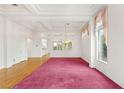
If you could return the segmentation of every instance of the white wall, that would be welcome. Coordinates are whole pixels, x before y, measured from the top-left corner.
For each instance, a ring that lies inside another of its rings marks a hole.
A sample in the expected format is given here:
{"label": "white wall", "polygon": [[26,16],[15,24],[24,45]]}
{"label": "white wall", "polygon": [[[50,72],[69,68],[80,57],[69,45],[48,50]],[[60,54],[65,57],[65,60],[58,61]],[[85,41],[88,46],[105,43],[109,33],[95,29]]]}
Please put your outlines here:
{"label": "white wall", "polygon": [[41,57],[41,48],[42,50],[41,45],[41,38],[40,33],[33,33],[33,37],[32,41],[33,43],[31,49],[31,57]]}
{"label": "white wall", "polygon": [[32,48],[33,44],[33,42],[32,38],[28,38],[27,41],[27,45],[28,53],[28,57],[31,57]]}
{"label": "white wall", "polygon": [[[82,42],[85,44],[86,44],[83,48],[85,49],[86,47],[86,51],[82,51],[84,52],[82,56],[83,56],[84,60],[87,57],[91,58],[90,65],[91,63],[95,64],[95,68],[97,68],[99,70],[111,79],[124,88],[124,42],[123,44],[124,36],[124,12],[121,11],[124,10],[124,5],[108,5],[108,14],[109,24],[108,39],[109,39],[108,44],[109,44],[108,47],[108,62],[107,64],[94,60],[95,58],[96,53],[95,52],[95,48],[93,43],[95,43],[94,40],[94,35],[91,35],[91,39],[90,37],[89,39],[91,44],[92,44],[91,49],[90,51],[92,52],[90,55],[90,52],[88,57],[87,51],[87,47],[91,46],[85,41],[89,41],[85,38]],[[92,30],[90,30],[90,32],[92,31],[92,33],[90,34],[95,34],[93,32],[95,31]],[[93,23],[92,21],[91,23]]]}
{"label": "white wall", "polygon": [[82,49],[81,47],[82,55],[82,57],[81,55],[82,59],[83,59],[88,62],[90,62],[90,35],[89,37],[86,33],[86,35],[82,37],[81,44]]}
{"label": "white wall", "polygon": [[[65,36],[59,35],[56,36],[54,33],[48,34],[50,33],[45,34],[42,32],[35,32],[34,34],[33,32],[33,37],[32,39],[33,43],[31,51],[31,57],[40,57],[45,54],[48,53],[52,54],[51,55],[51,57],[81,57],[81,50],[80,52],[81,46],[81,42],[80,44],[81,40],[81,36],[78,34],[79,35],[74,34],[76,35],[70,35],[66,37],[67,40],[71,40],[73,45],[72,44],[72,49],[70,50],[65,50],[61,51],[59,50],[57,51],[53,50],[53,41],[61,40],[65,40]],[[43,38],[48,40],[48,48],[46,50],[42,50],[42,46],[41,39]]]}
{"label": "white wall", "polygon": [[42,36],[42,32],[40,32],[34,31],[32,39],[31,52],[31,56],[29,57],[42,57],[44,55],[48,53],[49,47],[51,45],[48,45],[48,48],[45,50],[42,49],[42,41],[41,43],[42,38],[47,39],[48,41],[49,43],[49,41],[47,37],[48,36]]}
{"label": "white wall", "polygon": [[2,17],[4,17],[0,15],[0,68],[3,68],[4,66],[4,60],[3,47],[3,39],[4,31],[3,33],[4,28],[2,27],[4,27],[3,22],[4,21]]}
{"label": "white wall", "polygon": [[30,34],[30,31],[26,28],[17,23],[13,22],[14,21],[7,20],[6,28],[7,38],[7,67],[10,67],[12,65],[22,61],[27,60],[28,56],[27,52],[28,54],[27,44],[27,40]]}
{"label": "white wall", "polygon": [[0,68],[8,67],[12,66],[12,65],[22,61],[27,60],[28,56],[27,54],[28,52],[27,41],[28,37],[31,37],[31,31],[25,27],[21,25],[20,24],[8,19],[4,16],[0,15],[0,63],[1,61],[0,66]]}
{"label": "white wall", "polygon": [[96,68],[97,68],[108,76],[113,80],[119,84],[124,87],[124,42],[123,44],[124,36],[124,12],[121,11],[124,10],[124,5],[109,5],[108,11],[109,21],[109,26],[108,39],[109,37],[108,45],[109,43],[108,52],[108,64],[98,63],[97,61]]}

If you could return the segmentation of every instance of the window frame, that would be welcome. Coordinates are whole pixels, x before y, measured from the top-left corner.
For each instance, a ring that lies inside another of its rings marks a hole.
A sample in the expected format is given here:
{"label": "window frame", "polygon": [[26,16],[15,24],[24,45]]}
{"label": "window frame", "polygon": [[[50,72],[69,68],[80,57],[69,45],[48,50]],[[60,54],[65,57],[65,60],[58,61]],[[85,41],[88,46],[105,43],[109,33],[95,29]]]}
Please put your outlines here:
{"label": "window frame", "polygon": [[[62,47],[62,49],[58,49],[58,44],[61,42],[62,45],[65,43],[62,42],[69,41],[67,40],[59,40],[57,41],[53,41],[52,45],[53,51],[67,51],[71,50],[73,45],[71,40],[69,40],[71,42],[71,47],[69,48],[70,47],[66,48],[67,47],[63,48],[63,46]],[[54,43],[57,43],[57,49],[54,49]],[[68,44],[69,44],[69,43],[68,42]]]}
{"label": "window frame", "polygon": [[[94,24],[95,30],[95,40],[96,44],[95,42],[96,49],[94,50],[96,50],[96,54],[95,59],[99,62],[101,62],[107,64],[108,62],[108,20],[107,11],[107,7],[104,8],[99,12],[98,13],[95,17],[95,26]],[[101,31],[99,30],[103,30],[104,36],[105,36],[105,40],[107,51],[106,50],[107,54],[107,60],[105,61],[100,59],[99,56],[99,44],[98,37],[99,39],[98,35],[98,31]],[[102,21],[102,26],[98,26],[97,28],[97,23],[100,21]]]}
{"label": "window frame", "polygon": [[[42,50],[46,50],[48,47],[48,40],[46,38],[42,38],[41,40]],[[45,41],[46,45],[44,46],[43,42],[44,43],[43,41]]]}
{"label": "window frame", "polygon": [[[100,53],[99,55],[99,46],[100,48],[99,43],[99,35],[98,37],[100,30],[103,30],[104,33],[104,27],[103,22],[100,26],[96,26],[95,33],[96,31],[96,60],[100,62],[106,63],[107,65],[107,61],[101,60],[99,57]],[[97,23],[96,22],[96,24],[97,24]]]}

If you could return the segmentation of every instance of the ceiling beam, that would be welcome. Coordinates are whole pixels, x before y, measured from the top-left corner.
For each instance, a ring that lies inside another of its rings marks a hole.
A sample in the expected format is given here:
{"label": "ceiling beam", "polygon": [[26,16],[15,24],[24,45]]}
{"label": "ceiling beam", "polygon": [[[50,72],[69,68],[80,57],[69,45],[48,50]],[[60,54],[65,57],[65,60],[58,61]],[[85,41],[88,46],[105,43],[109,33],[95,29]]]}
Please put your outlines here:
{"label": "ceiling beam", "polygon": [[41,27],[45,28],[43,29],[49,30],[49,27],[45,24],[41,22],[39,22]]}
{"label": "ceiling beam", "polygon": [[82,22],[89,21],[90,17],[91,16],[30,16],[25,15],[21,16],[6,16],[9,18],[13,20],[20,21],[39,21],[43,22],[47,21],[54,22],[60,22],[58,21],[63,22],[69,22],[67,21],[72,22]]}
{"label": "ceiling beam", "polygon": [[32,13],[38,14],[39,12],[36,6],[32,4],[22,4],[21,6],[23,7],[28,11]]}

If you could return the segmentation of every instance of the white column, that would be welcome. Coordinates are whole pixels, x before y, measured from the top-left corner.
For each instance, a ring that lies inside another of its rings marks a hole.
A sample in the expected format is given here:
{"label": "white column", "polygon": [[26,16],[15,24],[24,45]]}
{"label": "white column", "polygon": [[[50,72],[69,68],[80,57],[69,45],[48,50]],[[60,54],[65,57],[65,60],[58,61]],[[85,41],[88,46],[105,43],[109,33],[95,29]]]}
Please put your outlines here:
{"label": "white column", "polygon": [[90,67],[93,68],[95,67],[95,37],[94,32],[95,34],[94,27],[94,21],[92,16],[90,19],[90,28],[89,29],[90,33],[89,31],[90,35],[90,50],[91,48],[90,53],[91,51],[90,58]]}

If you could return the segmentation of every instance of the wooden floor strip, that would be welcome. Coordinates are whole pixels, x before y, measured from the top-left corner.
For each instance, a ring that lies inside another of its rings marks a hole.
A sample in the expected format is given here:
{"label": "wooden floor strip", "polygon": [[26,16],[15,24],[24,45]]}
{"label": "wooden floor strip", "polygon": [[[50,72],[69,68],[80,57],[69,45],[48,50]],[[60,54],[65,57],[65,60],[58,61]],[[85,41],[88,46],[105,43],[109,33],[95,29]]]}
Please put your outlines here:
{"label": "wooden floor strip", "polygon": [[29,75],[41,65],[47,61],[50,57],[50,55],[48,54],[46,55],[45,55],[40,58],[30,58],[26,61],[21,62],[12,66],[13,67],[8,68],[0,69],[0,87],[1,89],[12,88],[18,83],[22,80],[27,76]]}

